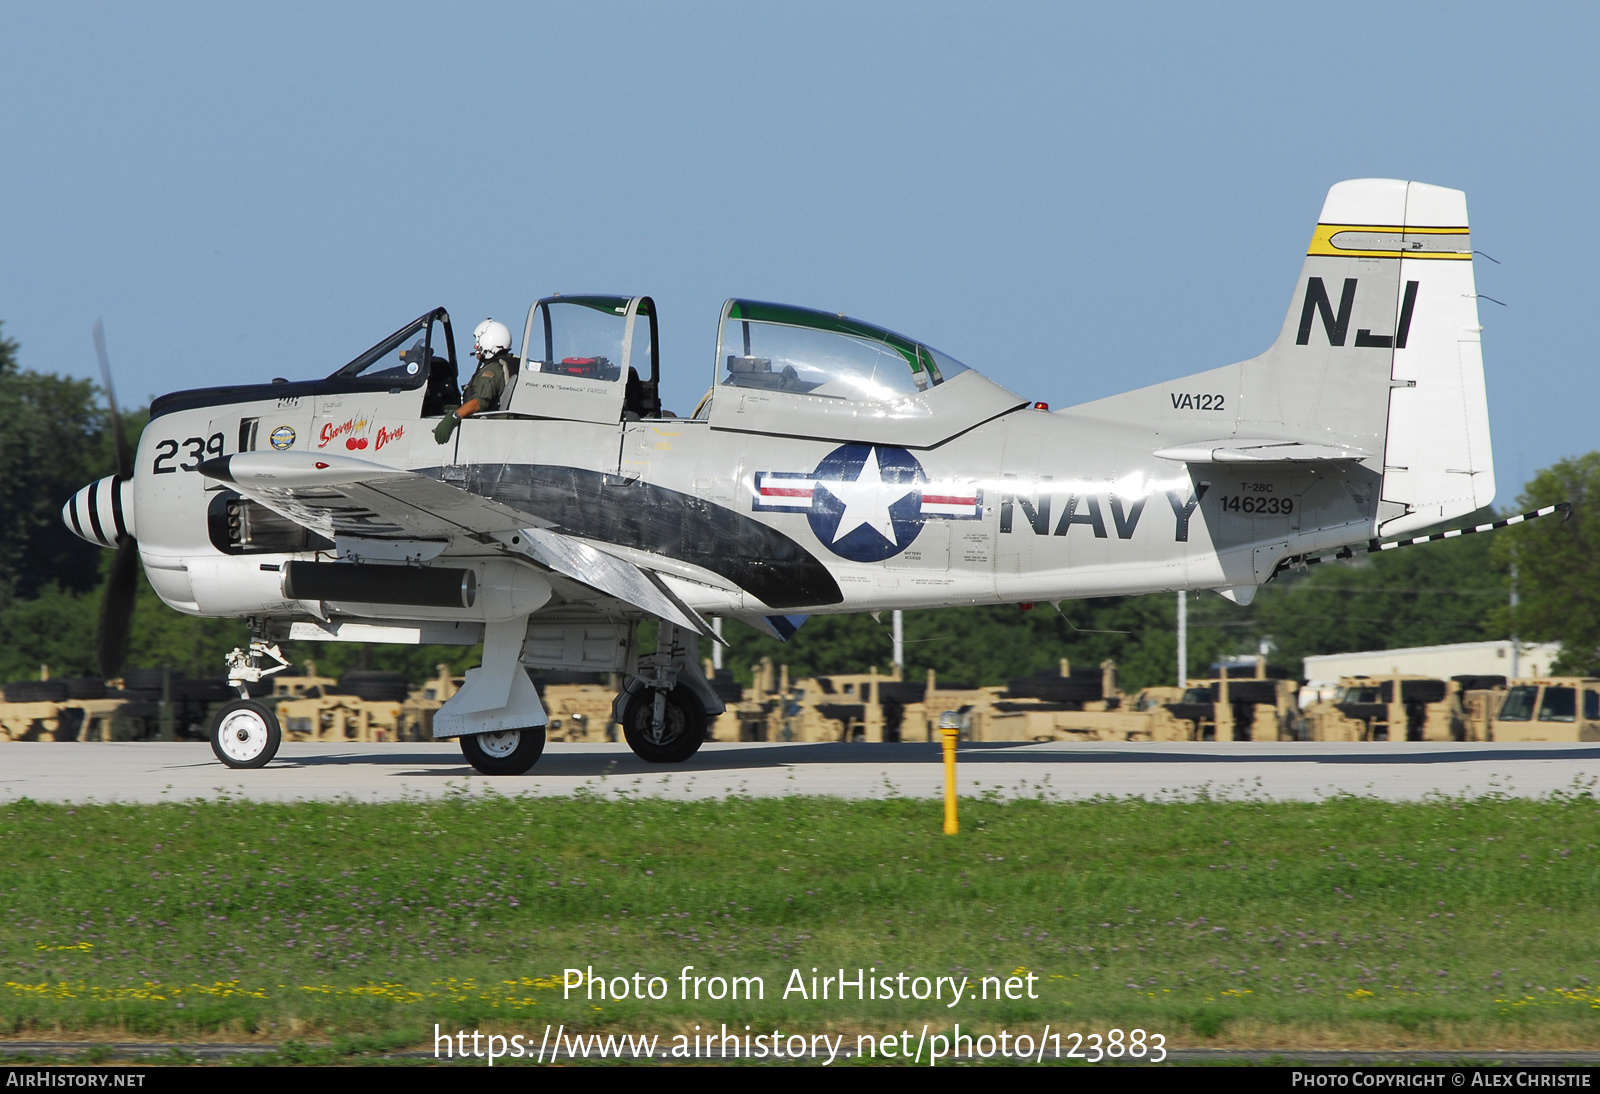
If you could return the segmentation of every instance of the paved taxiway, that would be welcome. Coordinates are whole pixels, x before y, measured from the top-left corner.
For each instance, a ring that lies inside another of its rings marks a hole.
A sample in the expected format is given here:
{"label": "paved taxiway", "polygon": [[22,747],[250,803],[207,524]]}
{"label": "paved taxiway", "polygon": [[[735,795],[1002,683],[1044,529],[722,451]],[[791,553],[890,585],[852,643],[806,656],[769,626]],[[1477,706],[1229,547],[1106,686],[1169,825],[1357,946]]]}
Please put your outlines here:
{"label": "paved taxiway", "polygon": [[[487,778],[470,769],[453,742],[366,745],[286,743],[268,768],[235,772],[218,763],[205,743],[139,743],[0,743],[0,802],[22,798],[58,802],[147,802],[220,798],[384,801],[467,793],[640,795],[681,799],[729,796],[831,795],[848,798],[939,796],[943,788],[940,746],[924,744],[708,744],[686,765],[654,766],[638,760],[623,744],[552,744],[529,775]],[[1103,795],[1171,799],[1209,797],[1314,800],[1345,793],[1396,800],[1493,794],[1530,797],[1592,789],[1600,779],[1600,744],[1394,744],[1268,743],[1074,744],[963,744],[958,763],[960,794],[1071,800]]]}

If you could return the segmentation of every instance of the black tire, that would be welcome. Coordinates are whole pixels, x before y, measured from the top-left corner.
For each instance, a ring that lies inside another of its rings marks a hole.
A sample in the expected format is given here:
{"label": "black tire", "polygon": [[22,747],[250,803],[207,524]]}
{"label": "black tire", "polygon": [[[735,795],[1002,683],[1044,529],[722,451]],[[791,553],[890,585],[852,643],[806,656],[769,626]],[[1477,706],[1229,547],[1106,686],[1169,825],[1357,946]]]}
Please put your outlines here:
{"label": "black tire", "polygon": [[273,759],[281,744],[281,729],[273,708],[252,700],[236,700],[221,707],[211,721],[208,734],[214,754],[224,765],[238,769],[263,767]]}
{"label": "black tire", "polygon": [[96,700],[105,698],[107,690],[104,680],[97,677],[85,678],[64,678],[63,682],[67,688],[68,698],[80,700]]}
{"label": "black tire", "polygon": [[541,757],[546,741],[545,727],[540,726],[488,734],[463,735],[459,738],[461,750],[468,761],[479,773],[489,775],[521,775],[530,770]]}
{"label": "black tire", "polygon": [[663,729],[659,737],[652,732],[655,689],[643,686],[634,692],[626,706],[622,725],[625,738],[632,751],[642,759],[654,763],[679,763],[693,757],[705,739],[706,716],[702,702],[686,685],[680,684],[667,694]]}
{"label": "black tire", "polygon": [[68,687],[63,679],[42,681],[18,681],[5,684],[4,693],[7,702],[18,703],[49,702],[60,702],[68,699]]}

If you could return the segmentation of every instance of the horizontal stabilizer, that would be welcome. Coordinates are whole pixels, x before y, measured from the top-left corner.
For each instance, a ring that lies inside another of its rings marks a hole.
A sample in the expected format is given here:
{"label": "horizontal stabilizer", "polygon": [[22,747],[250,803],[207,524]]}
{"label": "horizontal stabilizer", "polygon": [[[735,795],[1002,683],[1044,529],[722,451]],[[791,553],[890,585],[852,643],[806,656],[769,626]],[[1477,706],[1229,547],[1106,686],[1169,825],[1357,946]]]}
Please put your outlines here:
{"label": "horizontal stabilizer", "polygon": [[1456,538],[1466,535],[1493,531],[1560,512],[1564,523],[1571,519],[1572,502],[1561,502],[1491,522],[1415,537],[1386,542],[1375,539],[1370,540],[1365,548],[1346,547],[1334,553],[1318,556],[1290,556],[1279,561],[1274,573],[1334,561],[1342,561],[1359,555],[1372,554]]}
{"label": "horizontal stabilizer", "polygon": [[1189,463],[1254,463],[1309,462],[1344,460],[1359,461],[1370,457],[1372,453],[1338,446],[1276,440],[1223,439],[1189,443],[1155,450],[1156,458]]}

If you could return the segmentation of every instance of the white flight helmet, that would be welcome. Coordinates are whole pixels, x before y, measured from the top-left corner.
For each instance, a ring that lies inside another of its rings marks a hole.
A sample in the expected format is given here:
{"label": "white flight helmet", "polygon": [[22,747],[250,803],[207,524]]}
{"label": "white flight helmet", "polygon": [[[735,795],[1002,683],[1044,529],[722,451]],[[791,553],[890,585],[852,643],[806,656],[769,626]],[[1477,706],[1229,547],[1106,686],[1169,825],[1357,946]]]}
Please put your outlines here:
{"label": "white flight helmet", "polygon": [[489,318],[480,323],[474,330],[474,354],[481,359],[488,359],[510,350],[511,338],[509,330],[505,324]]}

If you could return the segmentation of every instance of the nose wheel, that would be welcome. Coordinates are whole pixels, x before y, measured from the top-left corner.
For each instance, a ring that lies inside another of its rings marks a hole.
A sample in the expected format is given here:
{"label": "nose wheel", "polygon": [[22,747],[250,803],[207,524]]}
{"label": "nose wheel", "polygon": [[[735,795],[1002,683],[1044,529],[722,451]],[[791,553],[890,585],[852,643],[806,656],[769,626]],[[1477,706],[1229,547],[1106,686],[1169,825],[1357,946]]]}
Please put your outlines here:
{"label": "nose wheel", "polygon": [[281,730],[277,717],[271,708],[253,700],[237,700],[221,708],[213,719],[210,729],[210,740],[214,754],[225,765],[237,769],[263,767],[275,757],[281,743]]}
{"label": "nose wheel", "polygon": [[542,754],[546,741],[545,727],[541,725],[529,728],[460,736],[459,740],[462,751],[469,763],[480,773],[488,775],[522,775],[534,766]]}

